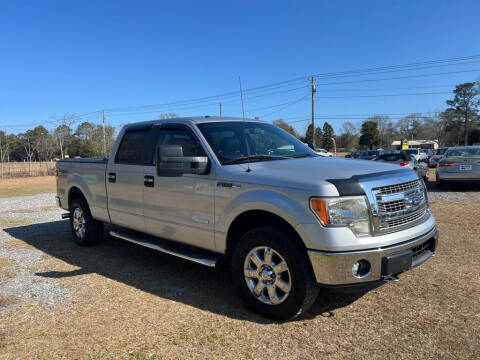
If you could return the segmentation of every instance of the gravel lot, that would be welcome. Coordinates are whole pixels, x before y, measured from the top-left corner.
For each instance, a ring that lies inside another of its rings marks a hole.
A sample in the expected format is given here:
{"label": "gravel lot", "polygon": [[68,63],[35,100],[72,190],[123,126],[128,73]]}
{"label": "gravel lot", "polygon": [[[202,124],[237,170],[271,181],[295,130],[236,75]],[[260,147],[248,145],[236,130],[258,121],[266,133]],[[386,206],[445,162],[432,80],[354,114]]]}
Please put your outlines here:
{"label": "gravel lot", "polygon": [[93,248],[80,248],[71,241],[67,221],[60,220],[61,211],[55,207],[54,194],[47,194],[0,199],[0,359],[23,358],[108,359],[199,358],[261,359],[266,357],[315,358],[477,358],[480,351],[480,307],[477,302],[480,294],[478,234],[480,230],[478,221],[469,215],[478,211],[479,201],[457,201],[480,199],[480,189],[468,191],[462,186],[441,190],[429,184],[429,197],[441,231],[440,249],[436,257],[422,266],[402,276],[402,281],[366,294],[336,294],[325,291],[306,316],[293,322],[277,324],[249,312],[231,290],[230,278],[222,269],[212,270],[109,237],[105,243]]}

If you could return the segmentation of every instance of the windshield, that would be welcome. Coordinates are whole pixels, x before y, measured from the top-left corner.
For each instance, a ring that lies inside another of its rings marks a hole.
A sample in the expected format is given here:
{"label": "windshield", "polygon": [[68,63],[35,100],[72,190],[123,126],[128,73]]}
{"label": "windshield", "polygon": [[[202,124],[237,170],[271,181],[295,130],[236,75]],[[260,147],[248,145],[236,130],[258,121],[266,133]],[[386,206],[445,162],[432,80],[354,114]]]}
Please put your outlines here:
{"label": "windshield", "polygon": [[222,121],[216,122],[198,124],[198,127],[222,164],[232,163],[236,160],[243,162],[261,161],[281,159],[304,156],[317,156],[314,151],[293,136],[281,129],[271,124],[257,122],[239,121]]}
{"label": "windshield", "polygon": [[478,148],[467,148],[451,149],[447,152],[446,157],[480,157],[480,147]]}
{"label": "windshield", "polygon": [[376,150],[371,150],[367,152],[368,156],[376,156],[378,155],[380,151]]}
{"label": "windshield", "polygon": [[447,148],[439,148],[441,149],[437,149],[436,154],[437,155],[442,155],[446,152]]}
{"label": "windshield", "polygon": [[406,150],[402,150],[402,153],[411,154],[418,154],[418,150],[416,149],[404,149]]}

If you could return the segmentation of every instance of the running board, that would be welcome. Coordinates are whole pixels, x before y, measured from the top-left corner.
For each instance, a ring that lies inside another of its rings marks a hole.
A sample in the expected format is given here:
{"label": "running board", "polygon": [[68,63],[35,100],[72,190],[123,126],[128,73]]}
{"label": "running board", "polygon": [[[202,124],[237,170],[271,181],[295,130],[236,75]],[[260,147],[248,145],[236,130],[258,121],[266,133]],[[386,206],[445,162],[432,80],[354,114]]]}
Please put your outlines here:
{"label": "running board", "polygon": [[130,234],[122,233],[115,231],[110,231],[111,236],[137,244],[146,247],[171,255],[187,260],[203,265],[211,267],[215,267],[216,265],[217,259],[212,257],[208,257],[203,254],[199,252],[198,253],[193,250],[182,249],[175,247],[172,245],[162,245],[153,243],[140,238]]}

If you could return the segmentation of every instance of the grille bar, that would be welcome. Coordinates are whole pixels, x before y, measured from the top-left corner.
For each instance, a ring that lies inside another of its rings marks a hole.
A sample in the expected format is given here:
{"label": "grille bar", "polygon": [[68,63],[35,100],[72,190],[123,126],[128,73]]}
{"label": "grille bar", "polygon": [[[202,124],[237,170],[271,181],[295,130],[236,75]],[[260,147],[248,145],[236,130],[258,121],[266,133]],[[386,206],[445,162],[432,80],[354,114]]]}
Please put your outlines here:
{"label": "grille bar", "polygon": [[424,218],[428,210],[428,207],[422,183],[418,180],[415,180],[392,185],[372,188],[373,198],[376,203],[377,230],[381,232],[396,231],[413,224]]}

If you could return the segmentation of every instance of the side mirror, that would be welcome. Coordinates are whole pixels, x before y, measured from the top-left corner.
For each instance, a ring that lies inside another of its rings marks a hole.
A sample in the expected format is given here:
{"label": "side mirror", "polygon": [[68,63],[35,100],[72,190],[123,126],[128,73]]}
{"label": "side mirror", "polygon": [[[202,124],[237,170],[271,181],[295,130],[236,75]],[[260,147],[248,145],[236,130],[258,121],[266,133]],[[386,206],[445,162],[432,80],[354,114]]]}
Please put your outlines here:
{"label": "side mirror", "polygon": [[184,174],[194,174],[203,175],[209,172],[209,161],[208,157],[197,157],[183,156],[183,148],[179,145],[161,145],[157,147],[156,156],[156,168],[158,176],[181,176]]}

